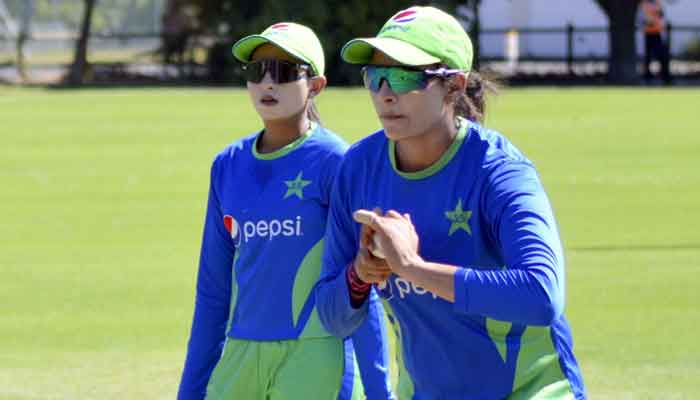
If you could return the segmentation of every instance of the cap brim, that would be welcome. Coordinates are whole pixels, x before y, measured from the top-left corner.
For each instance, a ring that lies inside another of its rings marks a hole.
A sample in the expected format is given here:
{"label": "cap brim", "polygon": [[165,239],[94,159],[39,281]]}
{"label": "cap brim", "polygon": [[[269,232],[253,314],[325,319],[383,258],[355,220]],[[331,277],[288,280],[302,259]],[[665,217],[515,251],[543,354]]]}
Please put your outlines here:
{"label": "cap brim", "polygon": [[251,35],[241,39],[234,44],[232,48],[233,55],[240,61],[246,63],[250,62],[252,54],[256,48],[265,43],[269,43],[275,45],[296,58],[311,65],[311,61],[288,46],[283,43],[283,42],[270,39],[261,35]]}
{"label": "cap brim", "polygon": [[399,63],[412,66],[425,65],[432,64],[440,62],[440,59],[435,57],[416,47],[406,42],[397,39],[389,38],[362,38],[358,39],[354,39],[345,44],[341,52],[341,57],[347,62],[353,64],[369,64],[375,49],[380,51]]}

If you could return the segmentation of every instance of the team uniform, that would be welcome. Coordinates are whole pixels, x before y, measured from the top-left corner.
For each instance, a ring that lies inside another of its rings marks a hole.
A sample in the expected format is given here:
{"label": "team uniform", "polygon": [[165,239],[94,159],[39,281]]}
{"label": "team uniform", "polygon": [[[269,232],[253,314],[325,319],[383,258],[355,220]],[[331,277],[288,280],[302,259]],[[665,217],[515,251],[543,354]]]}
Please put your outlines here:
{"label": "team uniform", "polygon": [[425,260],[459,266],[454,279],[455,302],[449,302],[393,273],[379,290],[393,329],[403,345],[398,357],[412,379],[399,390],[399,398],[428,399],[585,399],[585,390],[574,353],[570,328],[563,314],[565,286],[564,258],[553,213],[534,166],[504,136],[461,118],[458,135],[441,159],[427,169],[414,173],[403,173],[396,168],[395,143],[387,139],[382,130],[351,146],[339,171],[331,202],[321,284],[317,287],[317,305],[321,320],[330,331],[341,337],[350,334],[366,319],[367,303],[356,309],[351,306],[346,271],[359,245],[360,225],[352,220],[354,210],[379,208],[410,214],[420,240],[419,253]]}
{"label": "team uniform", "polygon": [[[268,399],[333,398],[358,398],[361,394],[352,343],[331,336],[320,324],[312,290],[319,276],[331,187],[347,145],[332,132],[315,124],[300,139],[272,153],[259,154],[256,149],[258,132],[235,142],[216,156],[211,169],[211,179],[197,282],[196,303],[187,357],[179,390],[178,399],[224,398]],[[392,398],[386,371],[388,353],[381,345],[385,327],[381,302],[372,304],[367,323],[353,335],[366,393],[370,398],[383,399]]]}

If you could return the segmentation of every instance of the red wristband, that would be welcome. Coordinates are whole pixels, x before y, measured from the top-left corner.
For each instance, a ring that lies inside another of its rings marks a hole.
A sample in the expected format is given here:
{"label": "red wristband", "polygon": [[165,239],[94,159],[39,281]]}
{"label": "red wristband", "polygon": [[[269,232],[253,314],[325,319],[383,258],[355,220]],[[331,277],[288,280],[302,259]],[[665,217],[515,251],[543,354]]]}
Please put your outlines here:
{"label": "red wristband", "polygon": [[371,284],[363,281],[358,275],[355,269],[353,264],[350,264],[347,269],[347,279],[351,289],[356,289],[361,292],[368,291],[371,286]]}
{"label": "red wristband", "polygon": [[346,279],[349,287],[349,291],[351,302],[354,307],[359,307],[364,301],[367,297],[369,293],[372,285],[361,280],[357,273],[352,263],[347,268]]}

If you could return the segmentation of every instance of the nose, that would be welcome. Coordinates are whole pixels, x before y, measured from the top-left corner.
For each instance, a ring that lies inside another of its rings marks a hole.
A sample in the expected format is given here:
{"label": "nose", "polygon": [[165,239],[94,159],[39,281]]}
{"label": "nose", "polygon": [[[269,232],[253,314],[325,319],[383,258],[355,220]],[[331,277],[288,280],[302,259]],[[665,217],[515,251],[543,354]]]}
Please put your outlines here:
{"label": "nose", "polygon": [[379,90],[376,92],[382,102],[389,103],[393,103],[397,101],[397,96],[395,92],[391,89],[388,83],[384,78],[380,83]]}
{"label": "nose", "polygon": [[262,86],[263,84],[266,89],[272,89],[275,83],[271,76],[271,73],[268,71],[266,71],[261,82],[260,83]]}

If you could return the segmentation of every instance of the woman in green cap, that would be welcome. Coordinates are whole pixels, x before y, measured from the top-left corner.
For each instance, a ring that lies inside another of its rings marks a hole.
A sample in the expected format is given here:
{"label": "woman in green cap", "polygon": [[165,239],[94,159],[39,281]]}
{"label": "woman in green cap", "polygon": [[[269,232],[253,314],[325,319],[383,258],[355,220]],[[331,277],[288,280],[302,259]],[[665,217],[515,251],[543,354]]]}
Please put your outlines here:
{"label": "woman in green cap", "polygon": [[[260,34],[242,38],[233,47],[234,56],[242,62],[251,100],[264,125],[263,129],[234,142],[218,154],[213,161],[199,267],[194,315],[186,360],[178,395],[179,399],[340,399],[361,398],[352,341],[335,338],[321,327],[311,290],[319,275],[331,186],[347,146],[338,136],[321,125],[313,100],[325,87],[323,50],[317,37],[309,28],[295,23],[276,23]],[[376,299],[367,322],[353,337],[367,396],[373,399],[392,399],[387,376],[387,352],[383,347],[383,309]]]}
{"label": "woman in green cap", "polygon": [[484,114],[484,83],[472,69],[472,45],[462,26],[452,16],[432,7],[412,7],[395,14],[374,38],[356,39],[346,44],[341,53],[346,62],[363,65],[362,75],[383,128],[350,147],[341,166],[331,198],[322,277],[316,291],[319,316],[326,328],[341,338],[352,333],[367,319],[372,285],[379,290],[393,328],[403,345],[399,357],[407,373],[400,376],[399,398],[454,400],[477,399],[584,399],[586,395],[579,367],[575,358],[570,328],[563,314],[565,278],[563,253],[552,209],[533,164],[503,136],[478,124]]}

